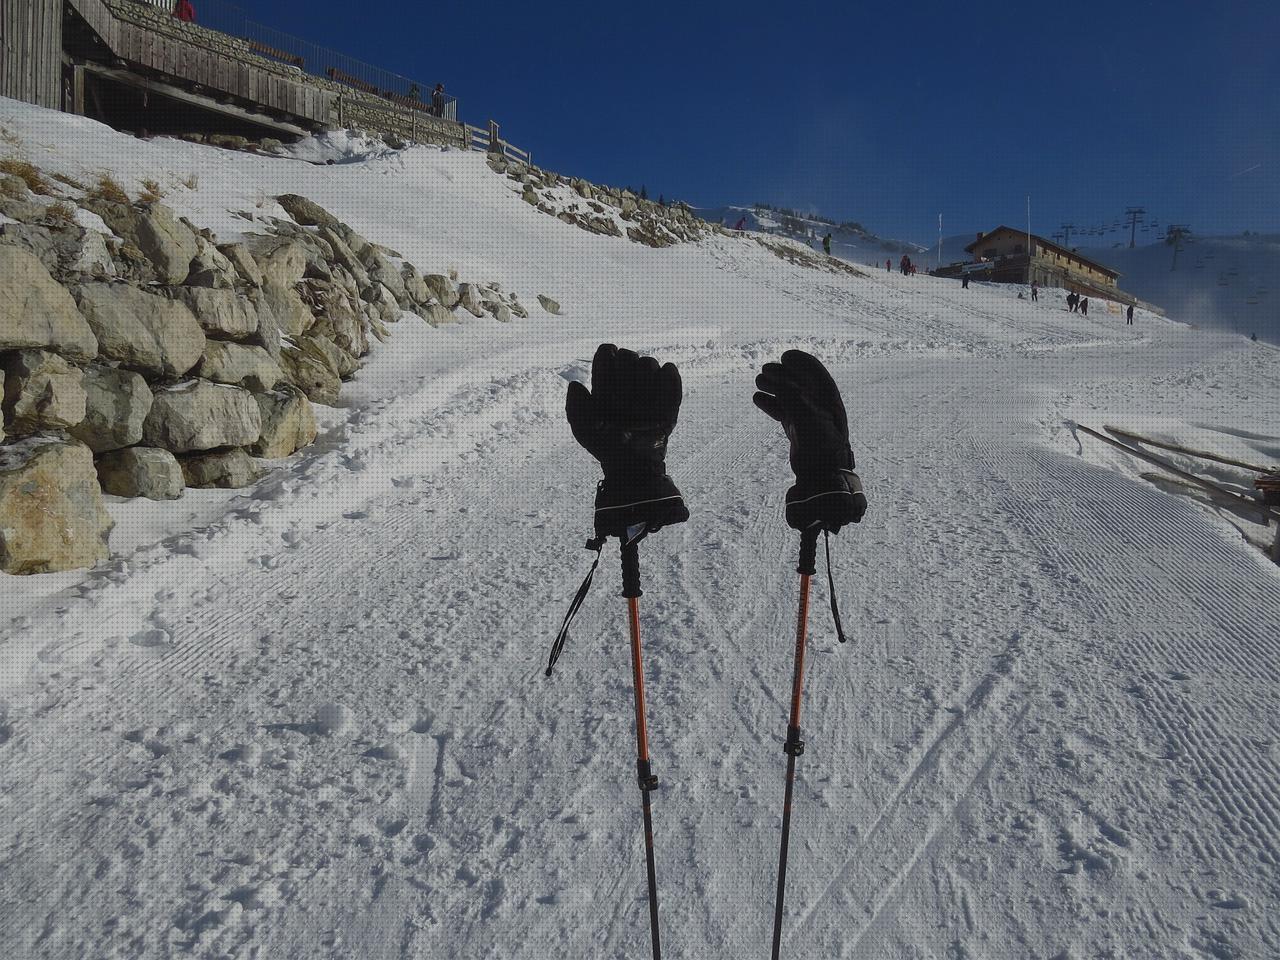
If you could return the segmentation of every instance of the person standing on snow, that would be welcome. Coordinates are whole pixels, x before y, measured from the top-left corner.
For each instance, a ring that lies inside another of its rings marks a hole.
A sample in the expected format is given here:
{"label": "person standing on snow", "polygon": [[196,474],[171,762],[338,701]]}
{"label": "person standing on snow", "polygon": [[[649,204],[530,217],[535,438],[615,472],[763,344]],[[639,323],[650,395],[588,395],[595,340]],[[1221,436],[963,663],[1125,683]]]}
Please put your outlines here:
{"label": "person standing on snow", "polygon": [[822,242],[824,253],[829,256],[831,253],[831,243],[832,235],[828,232],[824,237]]}
{"label": "person standing on snow", "polygon": [[891,272],[891,261],[890,259],[886,259],[886,272]]}
{"label": "person standing on snow", "polygon": [[1079,312],[1083,315],[1087,316],[1088,312],[1088,298],[1082,298],[1079,303]]}
{"label": "person standing on snow", "polygon": [[1038,302],[1039,287],[1037,282],[1033,281],[1031,285],[1031,298],[1032,302]]}
{"label": "person standing on snow", "polygon": [[1134,307],[1131,303],[1127,309],[1126,318],[1127,316],[1126,325],[1133,325],[1134,319]]}
{"label": "person standing on snow", "polygon": [[445,99],[446,96],[444,87],[442,83],[437,83],[432,93],[432,113],[438,117],[444,117]]}
{"label": "person standing on snow", "polygon": [[970,278],[967,273],[962,275],[962,289],[968,290],[969,286]]}
{"label": "person standing on snow", "polygon": [[737,222],[734,227],[734,230],[740,232],[744,230],[746,222],[746,217],[742,216]]}
{"label": "person standing on snow", "polygon": [[1066,300],[1069,312],[1072,313],[1076,312],[1078,301],[1078,297],[1073,291],[1067,294]]}

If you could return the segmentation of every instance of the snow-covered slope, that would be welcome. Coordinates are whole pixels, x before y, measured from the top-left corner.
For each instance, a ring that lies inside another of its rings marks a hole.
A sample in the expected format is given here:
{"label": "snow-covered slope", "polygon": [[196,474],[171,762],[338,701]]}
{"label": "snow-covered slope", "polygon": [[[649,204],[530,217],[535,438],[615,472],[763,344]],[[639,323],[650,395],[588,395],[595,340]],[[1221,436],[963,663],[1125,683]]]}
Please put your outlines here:
{"label": "snow-covered slope", "polygon": [[1268,957],[1280,953],[1275,865],[1280,854],[1280,576],[1241,536],[1275,534],[1142,480],[1143,467],[1071,428],[1113,422],[1254,460],[1280,460],[1280,350],[1140,313],[1134,327],[1013,298],[1016,289],[886,274],[831,274],[784,262],[749,239],[723,236],[660,250],[590,234],[535,211],[477,155],[424,148],[369,154],[338,144],[348,162],[324,166],[123,137],[83,120],[0,102],[5,148],[81,179],[107,167],[130,188],[154,176],[179,212],[227,234],[284,190],[304,194],[420,266],[496,280],[528,302],[547,292],[565,308],[505,326],[489,319],[432,329],[406,315],[326,422],[327,436],[254,489],[227,501],[185,499],[123,521],[114,564],[46,587],[29,579],[0,579],[0,863],[0,940],[8,957],[634,958],[648,953],[629,670],[615,549],[611,546],[553,680],[541,676],[547,646],[584,571],[596,468],[563,423],[563,391],[603,339],[679,362],[687,394],[668,462],[694,517],[644,542],[642,620],[656,773],[655,825],[666,955],[691,958],[762,956],[771,924],[795,597],[795,537],[782,520],[788,449],[780,430],[751,406],[754,371],[792,345],[818,352],[842,385],[871,512],[835,541],[835,578],[850,644],[835,644],[817,579],[784,938],[786,957]]}
{"label": "snow-covered slope", "polygon": [[1189,235],[1175,261],[1173,247],[1162,242],[1133,248],[1081,249],[1083,253],[1122,272],[1121,286],[1147,301],[1164,307],[1170,314],[1201,327],[1224,330],[1248,337],[1255,333],[1260,338],[1280,345],[1280,235],[1257,235],[1226,237],[1200,237]]}

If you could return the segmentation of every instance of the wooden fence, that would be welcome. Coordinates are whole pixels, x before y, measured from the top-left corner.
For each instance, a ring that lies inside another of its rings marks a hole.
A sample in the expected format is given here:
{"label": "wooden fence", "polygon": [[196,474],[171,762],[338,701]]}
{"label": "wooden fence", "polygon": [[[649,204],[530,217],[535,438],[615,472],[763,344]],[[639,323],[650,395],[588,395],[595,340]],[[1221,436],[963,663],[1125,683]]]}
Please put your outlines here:
{"label": "wooden fence", "polygon": [[490,120],[487,128],[477,127],[469,124],[465,125],[465,143],[468,148],[477,151],[496,154],[532,165],[532,154],[513,145],[500,137],[499,124]]}

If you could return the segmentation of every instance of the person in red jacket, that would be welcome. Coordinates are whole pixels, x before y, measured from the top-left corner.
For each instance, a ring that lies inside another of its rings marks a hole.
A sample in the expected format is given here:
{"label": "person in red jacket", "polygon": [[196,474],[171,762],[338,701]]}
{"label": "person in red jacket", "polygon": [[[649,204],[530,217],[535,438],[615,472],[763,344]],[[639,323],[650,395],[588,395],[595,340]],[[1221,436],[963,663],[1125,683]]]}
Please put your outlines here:
{"label": "person in red jacket", "polygon": [[191,0],[177,0],[173,13],[175,17],[184,22],[194,22],[196,18],[195,10]]}

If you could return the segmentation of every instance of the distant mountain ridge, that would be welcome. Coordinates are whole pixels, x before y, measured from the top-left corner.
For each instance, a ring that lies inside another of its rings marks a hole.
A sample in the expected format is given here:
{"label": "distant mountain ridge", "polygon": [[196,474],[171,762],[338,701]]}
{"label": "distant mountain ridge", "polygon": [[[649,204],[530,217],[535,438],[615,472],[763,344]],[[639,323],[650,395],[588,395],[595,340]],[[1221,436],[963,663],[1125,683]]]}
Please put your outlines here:
{"label": "distant mountain ridge", "polygon": [[882,238],[855,221],[838,222],[814,213],[808,213],[764,203],[747,206],[732,206],[701,208],[695,211],[704,219],[731,228],[743,221],[745,230],[787,237],[820,249],[823,237],[830,231],[832,238],[832,254],[844,260],[865,265],[880,264],[886,259],[897,259],[903,252],[915,257],[927,248],[909,241]]}

